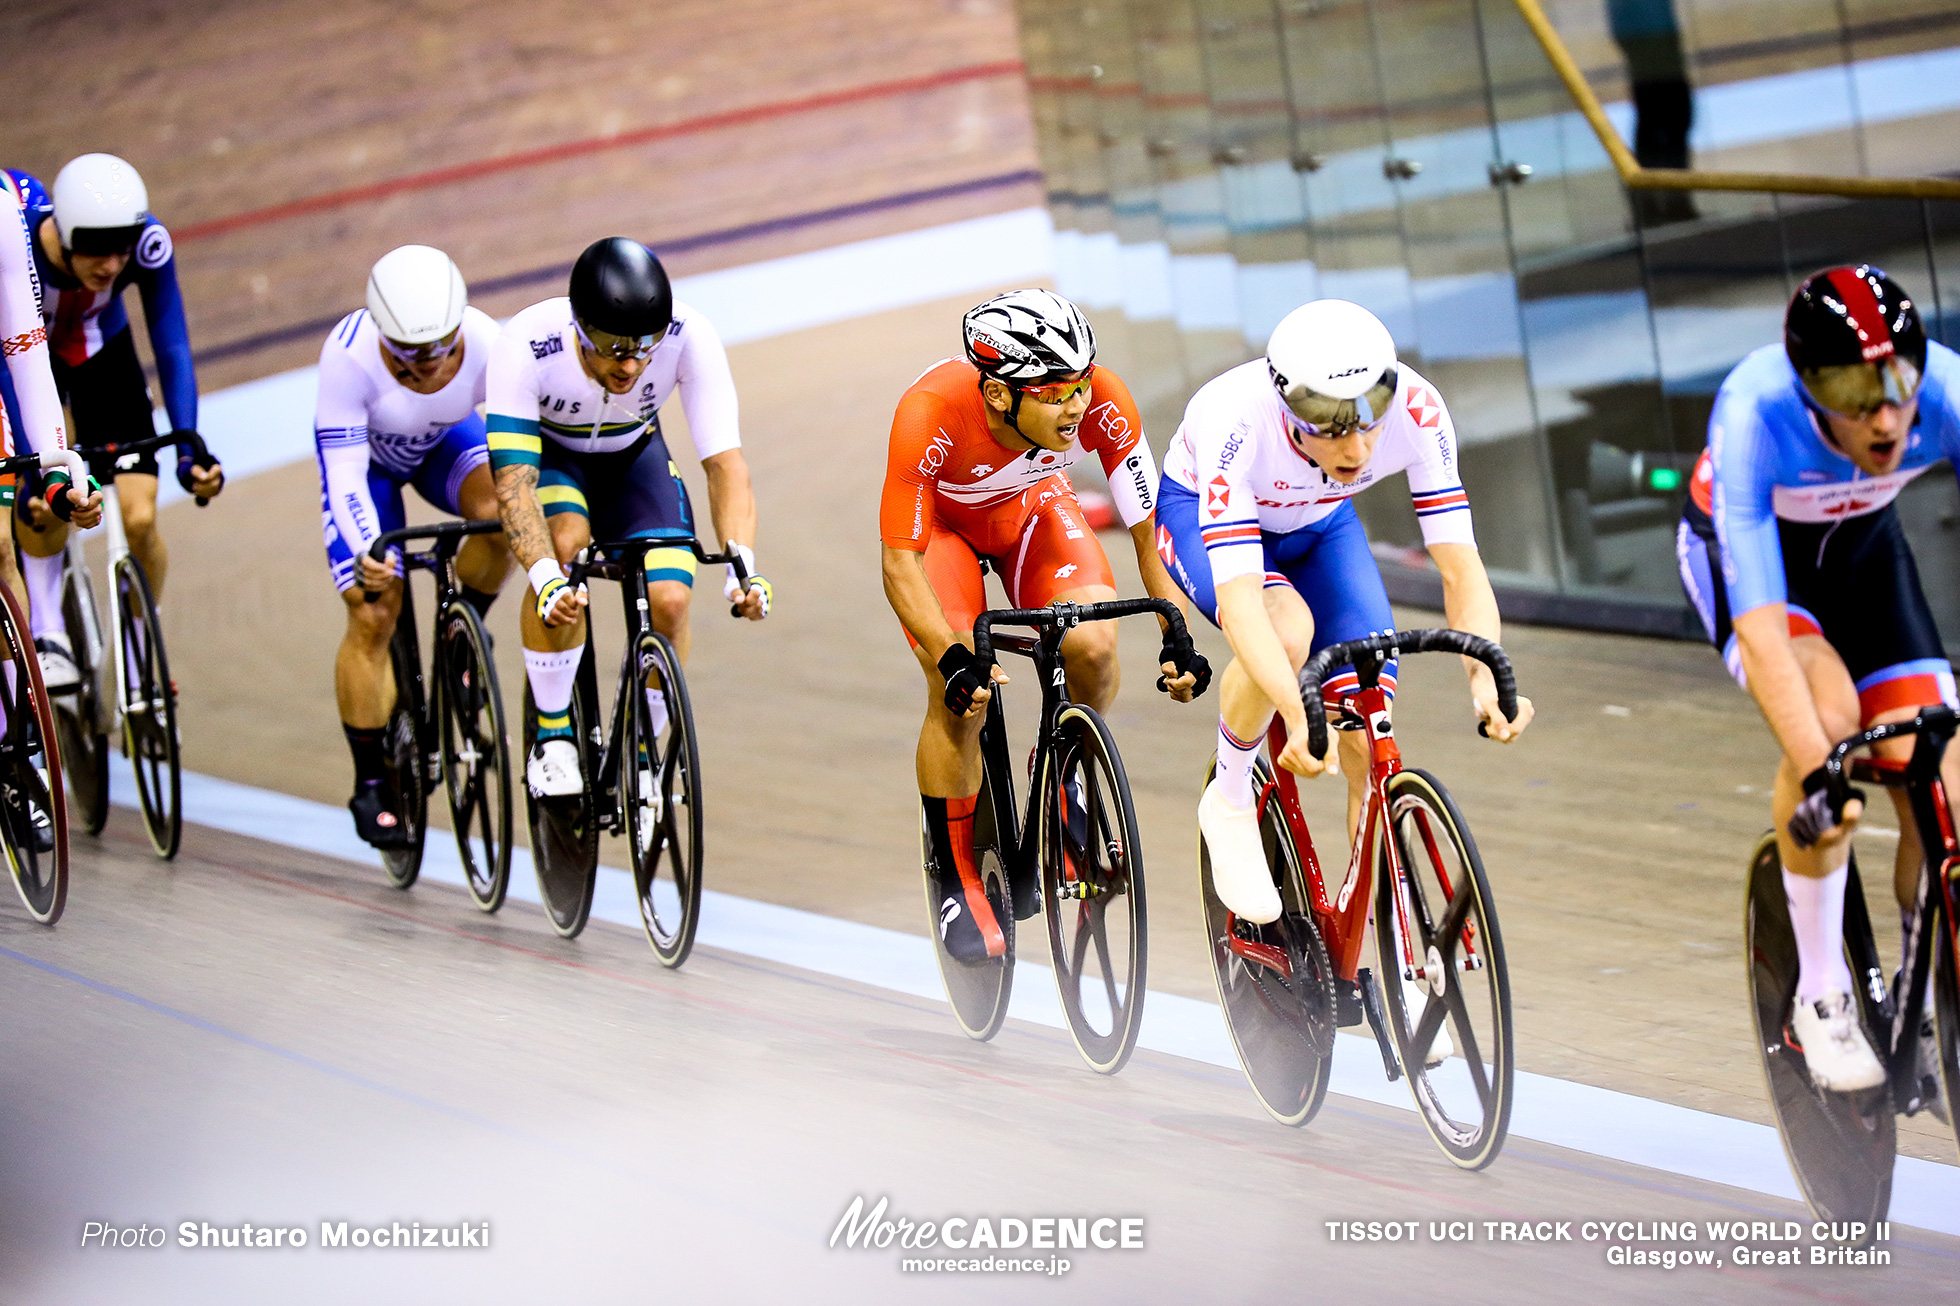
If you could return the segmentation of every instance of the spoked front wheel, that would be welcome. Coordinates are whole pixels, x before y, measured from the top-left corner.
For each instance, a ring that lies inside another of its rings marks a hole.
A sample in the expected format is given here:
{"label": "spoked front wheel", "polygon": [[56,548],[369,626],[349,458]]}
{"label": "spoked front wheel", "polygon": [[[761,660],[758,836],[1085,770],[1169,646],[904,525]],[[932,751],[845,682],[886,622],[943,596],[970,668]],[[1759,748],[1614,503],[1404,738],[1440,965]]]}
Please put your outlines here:
{"label": "spoked front wheel", "polygon": [[[1786,1030],[1795,999],[1799,962],[1775,835],[1764,834],[1751,861],[1745,913],[1745,954],[1758,1040],[1772,1106],[1787,1158],[1808,1204],[1821,1221],[1862,1222],[1868,1230],[1888,1211],[1896,1146],[1896,1122],[1889,1084],[1857,1093],[1837,1093],[1818,1088],[1810,1079],[1802,1053],[1790,1044]],[[1867,1031],[1883,1028],[1864,985],[1855,985]],[[1847,901],[1862,892],[1854,856],[1849,867]]]}
{"label": "spoked front wheel", "polygon": [[512,843],[511,775],[507,731],[496,670],[488,639],[476,611],[460,599],[443,611],[439,636],[441,666],[437,687],[446,792],[468,891],[477,908],[487,913],[498,911],[508,890]]}
{"label": "spoked front wheel", "polygon": [[1147,952],[1144,876],[1134,808],[1120,754],[1103,720],[1089,707],[1069,704],[1058,713],[1056,743],[1042,795],[1042,888],[1052,961],[1064,1011],[1074,1042],[1092,1069],[1107,1075],[1120,1070],[1134,1051],[1143,1013]]}
{"label": "spoked front wheel", "polygon": [[98,835],[105,826],[110,804],[108,739],[102,723],[101,634],[88,573],[78,548],[68,552],[61,591],[65,631],[79,677],[78,687],[53,701],[57,735],[74,814],[87,834]]}
{"label": "spoked front wheel", "polygon": [[126,696],[123,707],[123,748],[134,770],[141,811],[155,852],[163,859],[174,859],[182,836],[180,742],[176,713],[176,693],[167,662],[160,625],[151,589],[140,563],[127,555],[118,561],[114,573],[115,604],[122,660],[121,685]]}
{"label": "spoked front wheel", "polygon": [[55,724],[24,615],[9,589],[0,585],[0,652],[5,658],[0,695],[0,831],[0,838],[20,897],[35,921],[52,925],[63,913],[68,885],[68,836],[59,757],[53,746]]}
{"label": "spoked front wheel", "polygon": [[1473,1171],[1491,1163],[1505,1142],[1514,1094],[1514,1037],[1506,962],[1490,887],[1467,824],[1441,784],[1424,771],[1412,769],[1396,773],[1387,783],[1387,831],[1403,873],[1394,875],[1386,842],[1377,851],[1376,940],[1384,998],[1398,1051],[1420,1114],[1433,1137],[1456,1165]]}
{"label": "spoked front wheel", "polygon": [[[1201,886],[1209,948],[1221,1004],[1239,1060],[1261,1105],[1277,1122],[1298,1128],[1312,1119],[1324,1101],[1330,1079],[1338,1017],[1334,970],[1312,910],[1299,853],[1276,795],[1269,795],[1260,812],[1261,840],[1282,900],[1282,916],[1265,926],[1235,917],[1216,896],[1208,847],[1200,834]],[[1266,794],[1270,775],[1262,760],[1255,769],[1254,792]]]}
{"label": "spoked front wheel", "polygon": [[[406,890],[417,882],[426,839],[429,780],[419,734],[419,653],[399,629],[391,644],[391,658],[396,688],[396,701],[385,730],[384,741],[387,782],[392,787],[402,825],[402,843],[380,850],[385,871],[393,887]],[[404,620],[412,619],[405,608]]]}
{"label": "spoked front wheel", "polygon": [[[539,798],[526,785],[527,813],[533,859],[543,904],[553,928],[562,938],[575,938],[587,924],[594,896],[598,858],[598,821],[588,750],[583,745],[589,730],[588,700],[583,692],[575,692],[570,707],[574,741],[580,747],[583,781],[580,791],[570,796]],[[535,746],[536,710],[527,684],[524,706],[524,757],[528,760]],[[591,651],[588,643],[585,655],[589,662]]]}
{"label": "spoked front wheel", "polygon": [[[995,798],[995,764],[986,765],[973,816],[974,864],[1006,945],[1001,956],[970,963],[954,957],[945,947],[934,875],[931,839],[922,814],[921,835],[922,865],[930,932],[939,969],[958,1024],[969,1037],[978,1041],[991,1040],[1005,1020],[1011,996],[1015,963],[1015,937],[1013,901],[1004,857],[1013,855],[1011,836],[1003,837],[1002,828],[1010,823]],[[983,756],[1005,751],[991,748],[988,733],[1003,729],[997,694],[982,739]]]}
{"label": "spoked front wheel", "polygon": [[700,762],[690,700],[676,650],[664,636],[650,631],[641,635],[636,654],[640,697],[628,705],[629,732],[620,784],[640,911],[649,944],[664,967],[680,967],[692,947],[700,914],[703,860],[703,815],[700,797]]}

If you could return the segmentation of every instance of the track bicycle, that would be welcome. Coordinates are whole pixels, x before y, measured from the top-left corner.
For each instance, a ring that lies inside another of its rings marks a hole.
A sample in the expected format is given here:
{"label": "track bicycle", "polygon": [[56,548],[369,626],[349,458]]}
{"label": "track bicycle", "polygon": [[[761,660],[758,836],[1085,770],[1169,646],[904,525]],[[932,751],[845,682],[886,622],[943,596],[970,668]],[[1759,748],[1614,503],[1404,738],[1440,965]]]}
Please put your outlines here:
{"label": "track bicycle", "polygon": [[[195,465],[205,469],[214,463],[202,439],[193,433],[159,435],[79,449],[101,481],[113,615],[106,636],[79,530],[70,530],[63,557],[62,610],[69,646],[79,674],[78,688],[55,698],[56,725],[77,815],[88,834],[97,836],[106,824],[110,802],[108,736],[120,730],[122,752],[131,762],[145,828],[158,858],[174,859],[181,841],[181,745],[176,696],[152,589],[142,565],[129,551],[116,482],[116,465],[146,452],[181,444],[190,446]],[[105,682],[113,674],[113,694]]]}
{"label": "track bicycle", "polygon": [[[1869,1242],[1888,1213],[1896,1146],[1896,1116],[1943,1107],[1960,1145],[1960,947],[1955,922],[1960,919],[1960,845],[1939,767],[1960,719],[1946,707],[1931,707],[1907,721],[1875,726],[1837,743],[1825,763],[1826,782],[1840,808],[1852,780],[1905,790],[1924,855],[1905,939],[1905,968],[1886,984],[1854,855],[1849,862],[1843,926],[1844,947],[1865,1028],[1888,1071],[1887,1083],[1852,1094],[1826,1091],[1811,1083],[1802,1054],[1790,1041],[1789,1024],[1800,966],[1774,833],[1763,835],[1751,859],[1745,910],[1745,955],[1761,1058],[1781,1141],[1804,1197],[1818,1219],[1831,1222],[1837,1239],[1857,1246]],[[1848,755],[1886,739],[1916,737],[1909,759]],[[1933,1006],[1933,1072],[1921,1075],[1926,1004]]]}
{"label": "track bicycle", "polygon": [[[1262,839],[1283,906],[1280,918],[1263,926],[1235,917],[1215,895],[1208,849],[1200,837],[1201,887],[1216,983],[1232,1039],[1249,1081],[1267,1112],[1282,1124],[1304,1126],[1321,1107],[1329,1083],[1337,1028],[1368,1023],[1390,1082],[1406,1074],[1416,1106],[1435,1142],[1458,1167],[1480,1170],[1494,1159],[1505,1141],[1514,1093],[1514,1035],[1505,955],[1488,878],[1467,823],[1440,781],[1424,770],[1404,767],[1380,677],[1389,659],[1421,652],[1452,652],[1483,662],[1495,677],[1501,711],[1515,721],[1518,704],[1514,671],[1500,646],[1464,631],[1425,629],[1382,634],[1330,646],[1309,659],[1299,676],[1312,754],[1324,758],[1330,740],[1322,685],[1331,669],[1352,663],[1360,686],[1337,703],[1339,728],[1365,732],[1371,758],[1363,817],[1344,878],[1330,895],[1299,800],[1297,777],[1260,759],[1254,770]],[[1359,964],[1372,905],[1378,972]],[[1276,719],[1269,730],[1267,748],[1275,758],[1287,743],[1284,723]],[[1438,1037],[1447,1038],[1450,1055],[1438,1057]]]}
{"label": "track bicycle", "polygon": [[[564,938],[577,937],[588,921],[596,884],[599,831],[627,835],[639,908],[649,943],[663,967],[676,968],[688,958],[698,925],[704,856],[702,790],[698,740],[680,657],[668,638],[652,627],[644,577],[647,552],[688,546],[701,565],[730,564],[744,589],[749,577],[737,550],[711,554],[694,538],[646,537],[588,546],[575,557],[567,579],[574,590],[592,577],[620,582],[626,631],[608,726],[601,728],[593,629],[589,620],[570,711],[584,782],[580,794],[543,799],[526,790],[532,850],[542,899],[554,930]],[[527,682],[524,717],[524,757],[529,757],[535,743],[536,711]],[[656,729],[648,694],[662,692],[667,720]]]}
{"label": "track bicycle", "polygon": [[[426,838],[428,795],[439,784],[445,789],[468,892],[475,905],[486,914],[499,910],[507,891],[512,850],[511,765],[505,717],[490,639],[476,610],[463,599],[453,560],[467,537],[501,532],[499,520],[478,520],[409,527],[384,533],[369,548],[370,559],[384,563],[388,549],[426,538],[433,546],[419,553],[402,546],[402,605],[389,646],[396,696],[384,736],[385,775],[404,829],[402,845],[381,850],[385,870],[393,886],[407,890],[418,878]],[[430,672],[426,680],[416,631],[411,574],[426,569],[436,582]],[[365,591],[369,603],[379,600],[379,591]]]}
{"label": "track bicycle", "polygon": [[[17,892],[33,919],[42,924],[55,924],[64,910],[69,877],[67,817],[55,715],[42,678],[27,616],[10,586],[0,585],[0,839]],[[0,474],[17,476],[29,470],[66,467],[75,485],[87,486],[87,467],[72,450],[0,458]]]}
{"label": "track bicycle", "polygon": [[[1098,1073],[1116,1074],[1137,1045],[1146,989],[1147,940],[1143,865],[1135,813],[1123,763],[1108,727],[1092,708],[1069,700],[1061,646],[1065,634],[1079,624],[1150,613],[1167,621],[1170,641],[1189,646],[1189,633],[1174,603],[1148,598],[982,612],[973,625],[974,654],[991,667],[996,648],[1031,658],[1042,690],[1040,722],[1029,769],[1026,825],[1021,823],[1013,761],[1006,736],[1003,686],[994,683],[980,737],[983,777],[974,815],[974,861],[1006,944],[1003,955],[968,964],[952,956],[944,945],[932,890],[930,842],[922,829],[922,852],[930,927],[939,966],[957,1022],[971,1039],[990,1040],[1006,1018],[1015,973],[1015,921],[1045,911],[1050,956],[1069,1031],[1084,1060]],[[1034,627],[1039,635],[994,634],[997,624]],[[1073,810],[1064,812],[1065,792]]]}

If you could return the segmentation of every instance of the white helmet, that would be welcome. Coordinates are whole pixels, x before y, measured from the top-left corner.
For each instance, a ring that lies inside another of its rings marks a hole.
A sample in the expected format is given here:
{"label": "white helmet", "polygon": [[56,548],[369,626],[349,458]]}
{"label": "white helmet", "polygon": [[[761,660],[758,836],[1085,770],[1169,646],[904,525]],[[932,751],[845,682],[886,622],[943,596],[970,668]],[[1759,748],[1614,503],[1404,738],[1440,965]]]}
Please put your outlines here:
{"label": "white helmet", "polygon": [[1094,333],[1078,306],[1048,290],[1026,289],[1001,294],[969,310],[962,323],[966,358],[985,376],[1013,384],[1036,383],[1084,371],[1092,365],[1097,351]]}
{"label": "white helmet", "polygon": [[1385,326],[1367,309],[1344,300],[1322,298],[1291,311],[1272,332],[1267,349],[1268,370],[1282,398],[1296,417],[1326,433],[1343,434],[1356,428],[1372,426],[1386,416],[1399,380],[1394,342]]}
{"label": "white helmet", "polygon": [[58,237],[64,249],[87,254],[126,253],[133,249],[144,227],[150,222],[146,186],[134,168],[120,157],[104,153],[88,153],[71,160],[56,175],[50,195]]}
{"label": "white helmet", "polygon": [[404,344],[419,345],[442,340],[461,326],[467,302],[467,291],[461,273],[445,253],[429,246],[410,244],[392,250],[374,264],[367,286],[367,306],[382,337]]}

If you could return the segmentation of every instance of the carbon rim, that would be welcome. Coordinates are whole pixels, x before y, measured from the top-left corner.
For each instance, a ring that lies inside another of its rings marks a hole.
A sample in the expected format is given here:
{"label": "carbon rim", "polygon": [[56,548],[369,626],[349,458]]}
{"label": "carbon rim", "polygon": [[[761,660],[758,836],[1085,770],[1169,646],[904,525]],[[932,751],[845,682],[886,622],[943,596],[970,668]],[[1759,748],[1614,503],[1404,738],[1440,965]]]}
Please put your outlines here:
{"label": "carbon rim", "polygon": [[445,610],[439,635],[443,669],[438,688],[443,746],[443,773],[452,822],[471,900],[487,914],[499,910],[508,890],[513,825],[508,737],[496,670],[480,620],[469,604],[456,600]]}
{"label": "carbon rim", "polygon": [[[699,754],[689,695],[676,653],[666,638],[651,631],[642,635],[635,656],[642,696],[629,705],[621,790],[641,918],[651,948],[665,967],[679,967],[691,950],[699,918],[704,858]],[[661,729],[654,732],[646,690],[662,693],[666,719]]]}

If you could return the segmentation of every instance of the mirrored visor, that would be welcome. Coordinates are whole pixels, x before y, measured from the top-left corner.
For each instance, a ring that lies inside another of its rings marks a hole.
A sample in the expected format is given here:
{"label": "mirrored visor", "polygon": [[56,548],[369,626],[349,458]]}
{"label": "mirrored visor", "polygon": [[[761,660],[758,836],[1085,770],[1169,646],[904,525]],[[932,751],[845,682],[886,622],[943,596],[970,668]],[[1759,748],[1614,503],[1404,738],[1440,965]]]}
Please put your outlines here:
{"label": "mirrored visor", "polygon": [[1387,417],[1399,382],[1398,369],[1391,367],[1385,371],[1369,389],[1355,399],[1336,399],[1323,395],[1298,382],[1282,388],[1280,393],[1289,410],[1307,429],[1308,434],[1339,438],[1357,430],[1374,427]]}
{"label": "mirrored visor", "polygon": [[659,340],[659,335],[630,336],[618,335],[593,328],[589,329],[575,319],[574,327],[583,345],[599,356],[615,361],[634,359],[644,360],[649,358]]}
{"label": "mirrored visor", "polygon": [[68,245],[70,252],[94,257],[132,253],[147,223],[139,223],[131,226],[107,228],[77,228],[70,231]]}
{"label": "mirrored visor", "polygon": [[1092,369],[1088,369],[1073,378],[1060,379],[1041,384],[1017,387],[1023,395],[1042,403],[1052,405],[1063,405],[1079,393],[1085,393],[1092,387]]}
{"label": "mirrored visor", "polygon": [[1911,359],[1894,355],[1876,362],[1823,367],[1801,373],[1801,379],[1811,398],[1818,406],[1842,416],[1861,417],[1869,415],[1886,403],[1903,406],[1913,401],[1921,381],[1921,370]]}
{"label": "mirrored visor", "polygon": [[460,326],[438,340],[419,344],[409,344],[393,340],[384,335],[380,337],[383,348],[395,358],[407,364],[424,364],[447,357],[459,347],[461,340]]}

